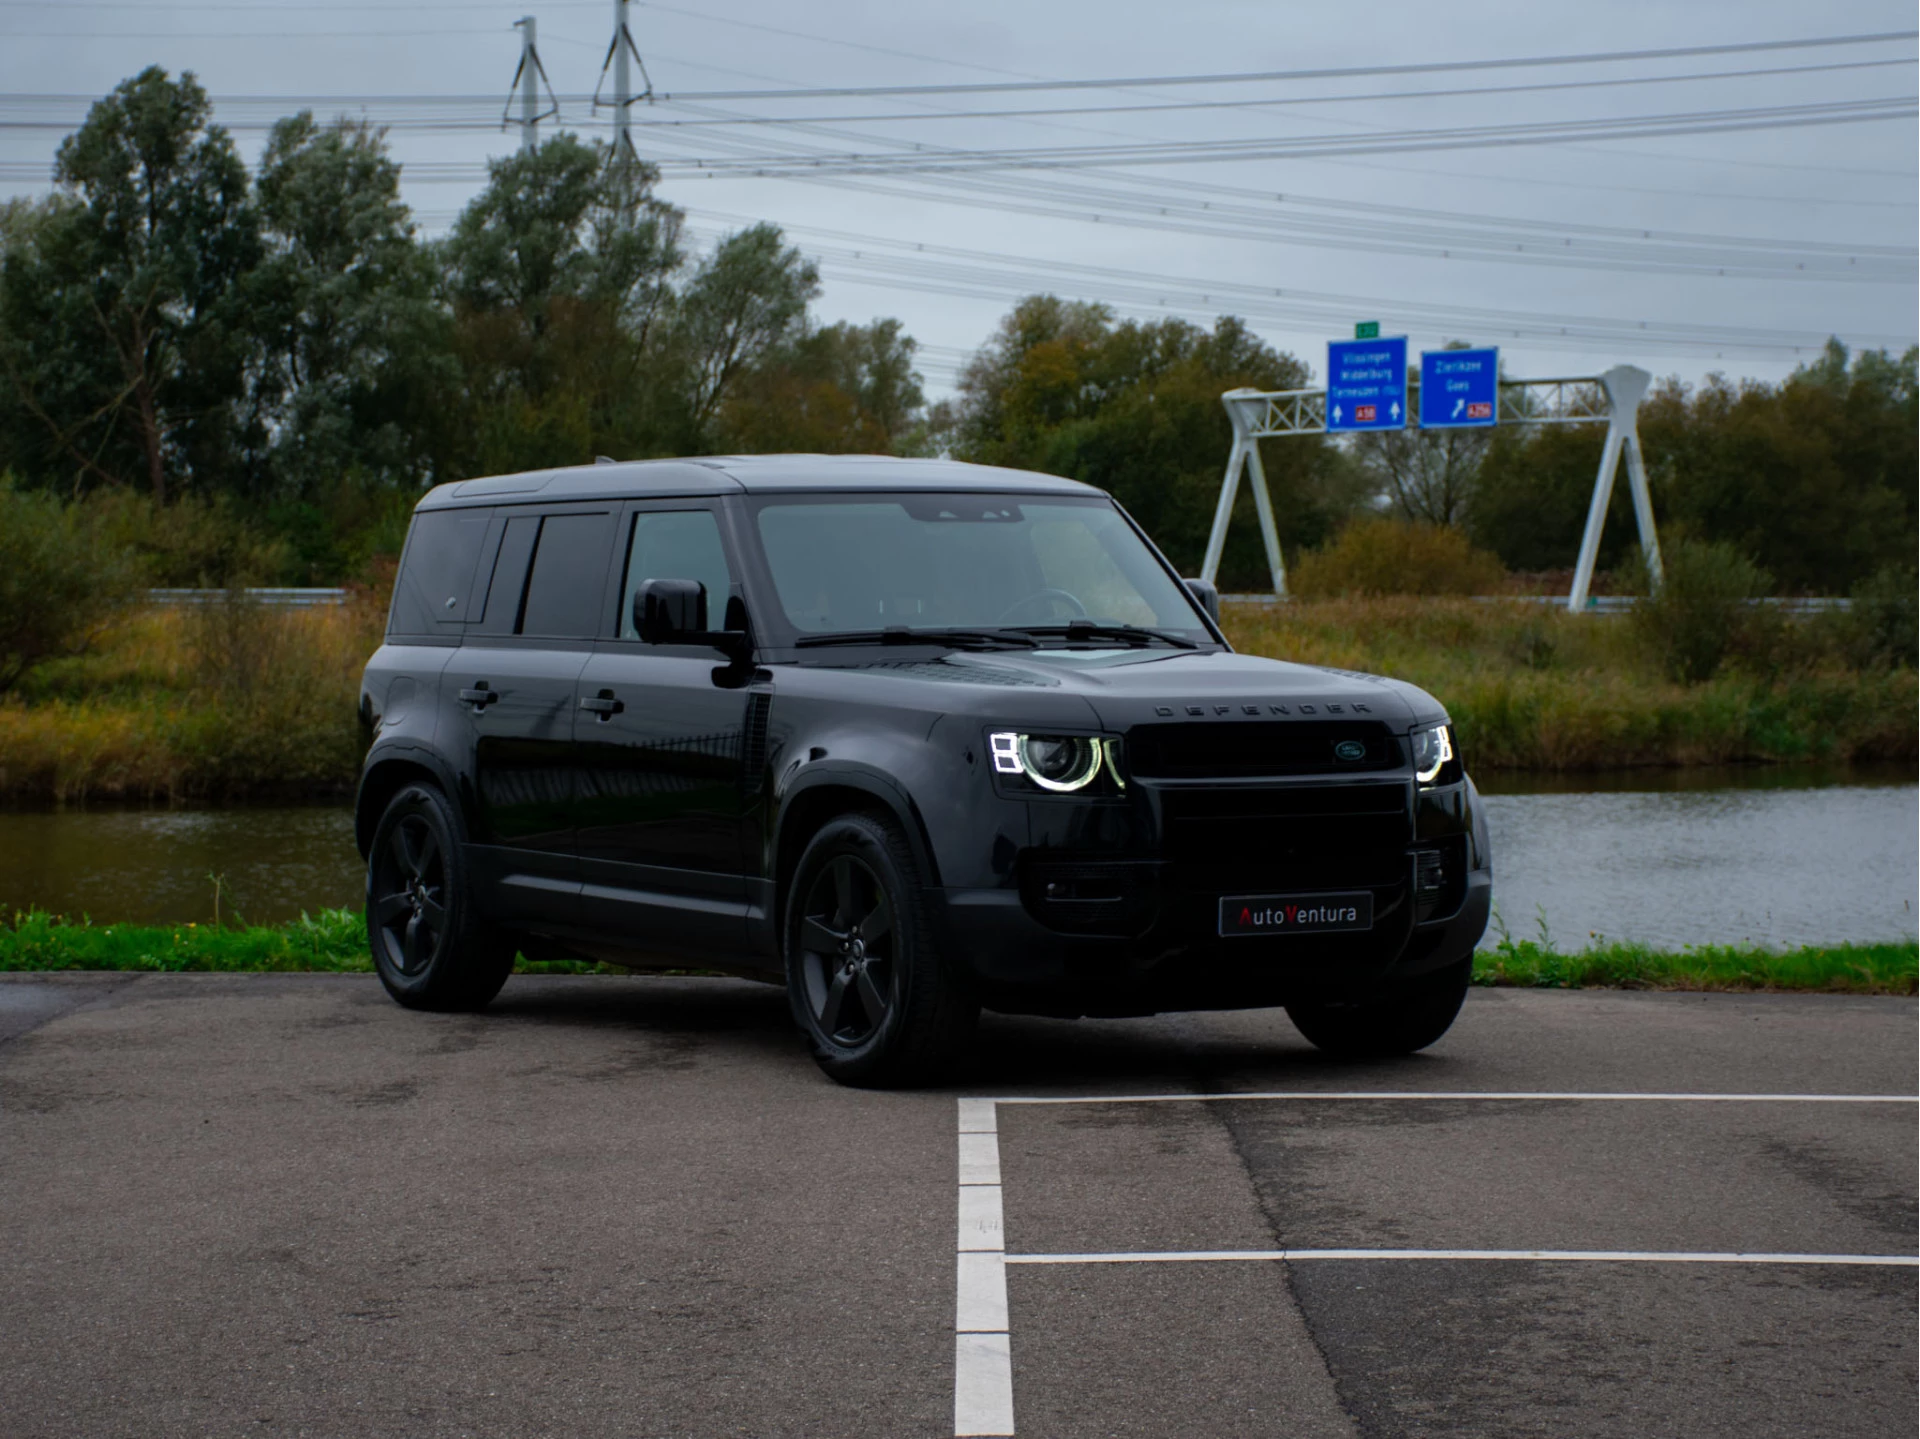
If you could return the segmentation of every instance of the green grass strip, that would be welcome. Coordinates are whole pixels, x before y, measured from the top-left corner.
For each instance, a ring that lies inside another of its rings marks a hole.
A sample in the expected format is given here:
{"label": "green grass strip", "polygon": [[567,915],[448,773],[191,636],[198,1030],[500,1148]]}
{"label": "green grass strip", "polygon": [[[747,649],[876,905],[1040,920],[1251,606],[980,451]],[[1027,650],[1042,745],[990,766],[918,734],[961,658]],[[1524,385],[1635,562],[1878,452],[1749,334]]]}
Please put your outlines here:
{"label": "green grass strip", "polygon": [[[1475,956],[1475,984],[1548,988],[1621,988],[1708,991],[1780,991],[1915,995],[1920,949],[1915,942],[1804,947],[1781,952],[1753,946],[1697,946],[1674,951],[1627,943],[1605,943],[1568,954],[1540,942],[1508,940]],[[222,928],[189,924],[170,926],[100,925],[27,910],[0,922],[0,972],[91,970],[173,972],[370,972],[364,916],[351,909],[332,909],[276,927]],[[523,965],[534,973],[621,972],[598,964]]]}
{"label": "green grass strip", "polygon": [[1569,954],[1538,942],[1505,940],[1496,948],[1476,954],[1473,979],[1478,985],[1553,988],[1615,988],[1700,991],[1775,991],[1913,995],[1916,991],[1916,974],[1920,969],[1920,946],[1913,942],[1811,946],[1779,951],[1753,946],[1691,946],[1676,951],[1629,943],[1603,943]]}

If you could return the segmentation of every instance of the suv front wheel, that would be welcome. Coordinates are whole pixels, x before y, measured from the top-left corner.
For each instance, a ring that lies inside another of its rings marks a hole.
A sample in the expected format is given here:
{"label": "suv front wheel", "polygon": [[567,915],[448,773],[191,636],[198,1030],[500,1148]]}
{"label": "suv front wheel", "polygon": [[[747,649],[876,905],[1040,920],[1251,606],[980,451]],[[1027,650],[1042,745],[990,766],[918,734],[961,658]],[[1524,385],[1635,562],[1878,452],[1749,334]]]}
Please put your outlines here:
{"label": "suv front wheel", "polygon": [[457,816],[440,790],[425,784],[410,784],[394,795],[376,828],[369,854],[367,905],[368,934],[376,969],[388,993],[403,1006],[435,1010],[475,1010],[485,1007],[500,991],[512,968],[516,947],[476,917]]}
{"label": "suv front wheel", "polygon": [[1363,1058],[1409,1054],[1433,1044],[1449,1030],[1461,1008],[1471,981],[1472,955],[1421,980],[1415,988],[1389,999],[1366,1002],[1305,1001],[1287,1005],[1287,1014],[1301,1034],[1322,1051],[1340,1057]]}
{"label": "suv front wheel", "polygon": [[962,1049],[978,1016],[978,1004],[960,971],[940,949],[921,896],[921,877],[906,839],[892,822],[861,813],[830,821],[811,839],[795,870],[783,933],[790,1004],[821,1068],[837,1081],[860,1085],[901,1084],[930,1078]]}

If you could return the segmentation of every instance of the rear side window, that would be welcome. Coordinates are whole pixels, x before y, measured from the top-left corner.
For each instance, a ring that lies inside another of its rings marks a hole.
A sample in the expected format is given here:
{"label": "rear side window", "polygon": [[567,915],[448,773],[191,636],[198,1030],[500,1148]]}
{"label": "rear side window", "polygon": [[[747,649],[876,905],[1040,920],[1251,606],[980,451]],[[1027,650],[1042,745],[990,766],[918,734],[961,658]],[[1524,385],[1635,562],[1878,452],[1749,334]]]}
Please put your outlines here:
{"label": "rear side window", "polygon": [[517,632],[531,636],[583,639],[596,637],[601,632],[600,612],[613,536],[612,518],[606,513],[571,515],[548,515],[541,522]]}
{"label": "rear side window", "polygon": [[417,515],[413,520],[390,611],[389,633],[400,635],[449,634],[448,626],[463,625],[474,616],[469,613],[475,602],[473,587],[492,512],[486,509],[433,511]]}

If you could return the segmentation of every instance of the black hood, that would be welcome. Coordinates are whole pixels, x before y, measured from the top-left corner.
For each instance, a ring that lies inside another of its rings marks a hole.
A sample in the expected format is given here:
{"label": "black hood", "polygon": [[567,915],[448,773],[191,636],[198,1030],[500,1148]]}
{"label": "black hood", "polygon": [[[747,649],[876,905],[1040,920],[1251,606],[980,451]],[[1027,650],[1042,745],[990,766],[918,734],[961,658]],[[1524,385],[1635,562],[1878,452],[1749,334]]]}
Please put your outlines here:
{"label": "black hood", "polygon": [[1044,693],[1050,711],[1070,695],[1085,701],[1097,726],[1120,733],[1139,723],[1370,719],[1399,728],[1447,719],[1444,708],[1426,692],[1410,684],[1383,677],[1214,650],[1181,651],[1144,649],[1094,653],[1066,651],[955,653],[936,659],[834,658],[828,666],[937,686],[950,692],[939,703],[950,710],[1013,716],[1024,698],[1037,702]]}

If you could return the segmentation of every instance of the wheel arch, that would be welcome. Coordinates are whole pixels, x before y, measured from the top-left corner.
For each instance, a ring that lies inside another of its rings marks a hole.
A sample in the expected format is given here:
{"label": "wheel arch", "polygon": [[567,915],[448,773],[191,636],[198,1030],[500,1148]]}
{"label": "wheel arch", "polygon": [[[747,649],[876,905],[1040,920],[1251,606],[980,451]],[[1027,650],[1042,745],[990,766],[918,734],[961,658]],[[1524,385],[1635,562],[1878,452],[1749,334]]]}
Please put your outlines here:
{"label": "wheel arch", "polygon": [[372,759],[363,772],[355,800],[354,831],[356,847],[363,861],[369,855],[375,829],[392,798],[409,783],[426,782],[439,789],[457,810],[462,804],[462,796],[449,771],[438,757],[426,752],[409,748],[393,751]]}
{"label": "wheel arch", "polygon": [[846,814],[864,813],[881,817],[895,824],[905,836],[920,870],[923,887],[936,890],[940,882],[932,845],[923,818],[909,797],[887,779],[863,770],[846,769],[817,772],[783,796],[776,831],[773,858],[775,934],[783,924],[789,888],[801,855],[812,838],[828,821]]}

